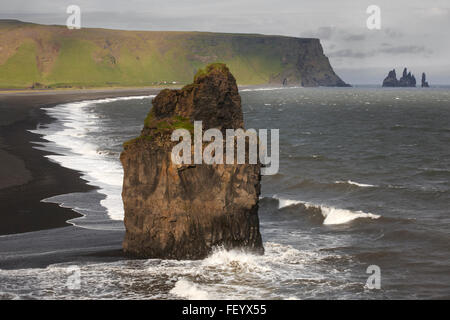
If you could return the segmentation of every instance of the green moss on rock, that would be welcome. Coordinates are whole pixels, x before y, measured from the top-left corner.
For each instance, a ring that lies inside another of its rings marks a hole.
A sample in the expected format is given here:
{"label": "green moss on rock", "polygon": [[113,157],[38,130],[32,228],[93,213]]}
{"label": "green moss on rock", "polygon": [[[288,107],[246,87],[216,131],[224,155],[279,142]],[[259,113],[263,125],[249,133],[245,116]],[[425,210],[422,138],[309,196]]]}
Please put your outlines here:
{"label": "green moss on rock", "polygon": [[189,118],[187,118],[177,115],[176,115],[172,117],[171,118],[153,122],[156,128],[155,132],[158,133],[162,134],[169,133],[171,134],[174,130],[179,129],[185,129],[191,132],[192,133],[194,129],[194,127]]}
{"label": "green moss on rock", "polygon": [[141,135],[137,137],[129,140],[123,143],[123,147],[125,148],[141,141],[152,141],[152,137],[148,135]]}
{"label": "green moss on rock", "polygon": [[199,69],[194,77],[194,82],[195,82],[202,77],[207,76],[207,75],[215,70],[217,70],[220,72],[228,73],[230,71],[224,63],[212,63],[208,65],[203,69]]}
{"label": "green moss on rock", "polygon": [[153,109],[153,107],[147,115],[144,121],[144,126],[147,127],[151,127],[152,122],[154,121],[155,117]]}

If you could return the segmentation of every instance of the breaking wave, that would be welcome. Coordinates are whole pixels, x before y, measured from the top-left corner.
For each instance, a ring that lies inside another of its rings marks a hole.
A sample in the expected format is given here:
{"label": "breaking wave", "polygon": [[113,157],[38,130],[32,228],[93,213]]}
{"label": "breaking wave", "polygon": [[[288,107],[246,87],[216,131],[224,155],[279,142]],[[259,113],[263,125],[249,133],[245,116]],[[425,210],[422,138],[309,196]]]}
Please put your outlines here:
{"label": "breaking wave", "polygon": [[252,88],[248,88],[238,90],[241,92],[245,92],[262,91],[268,91],[279,90],[294,89],[303,88],[301,87],[296,86],[294,87],[270,87]]}
{"label": "breaking wave", "polygon": [[170,293],[180,297],[183,298],[190,300],[206,300],[210,299],[210,297],[206,291],[199,289],[197,285],[194,283],[185,279],[180,279],[182,280],[177,281],[174,287],[170,292]]}
{"label": "breaking wave", "polygon": [[336,184],[346,184],[360,187],[364,188],[377,187],[376,185],[360,183],[352,181],[353,180],[348,180],[346,181],[335,181]]}
{"label": "breaking wave", "polygon": [[112,220],[122,220],[124,213],[121,195],[123,176],[123,170],[116,154],[112,154],[99,150],[99,146],[88,139],[88,135],[97,132],[102,133],[102,120],[95,113],[87,112],[87,108],[93,105],[130,100],[147,99],[155,96],[135,96],[101,99],[61,104],[50,108],[44,108],[47,114],[59,120],[44,127],[39,126],[36,130],[29,131],[42,135],[49,143],[37,143],[56,154],[47,155],[46,157],[58,163],[64,167],[82,172],[83,178],[91,185],[99,187],[99,192],[106,195],[105,199],[101,200],[101,205],[107,209],[108,215]]}
{"label": "breaking wave", "polygon": [[[331,252],[319,252],[313,249],[298,249],[288,245],[271,242],[264,242],[265,255],[257,255],[238,250],[226,250],[218,247],[205,260],[162,260],[158,259],[140,260],[125,260],[103,263],[79,263],[75,266],[67,263],[55,264],[42,269],[38,268],[7,270],[0,269],[0,298],[9,299],[179,299],[282,299],[324,298],[334,291],[337,295],[346,287],[358,287],[362,295],[364,283],[349,281],[345,268],[341,269],[338,262],[350,258]],[[79,289],[74,290],[68,289],[68,279],[74,275],[75,268],[80,276]],[[27,290],[23,291],[26,284]]]}
{"label": "breaking wave", "polygon": [[348,223],[357,219],[367,218],[372,219],[377,219],[381,217],[380,215],[370,213],[366,213],[362,211],[353,211],[351,210],[338,208],[331,206],[320,205],[302,201],[289,199],[280,198],[274,195],[273,198],[278,200],[278,209],[296,205],[302,205],[306,210],[310,209],[319,210],[323,217],[323,225],[335,225],[344,224]]}

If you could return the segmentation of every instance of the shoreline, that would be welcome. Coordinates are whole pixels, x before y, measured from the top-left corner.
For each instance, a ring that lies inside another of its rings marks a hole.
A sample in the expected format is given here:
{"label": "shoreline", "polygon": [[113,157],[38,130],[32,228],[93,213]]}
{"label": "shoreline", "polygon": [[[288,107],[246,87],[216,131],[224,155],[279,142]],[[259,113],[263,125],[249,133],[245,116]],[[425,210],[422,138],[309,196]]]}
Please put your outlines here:
{"label": "shoreline", "polygon": [[143,89],[85,90],[50,92],[0,92],[0,235],[6,235],[71,226],[67,220],[82,216],[71,209],[62,207],[57,204],[41,201],[45,199],[57,195],[75,192],[84,192],[98,188],[87,184],[80,172],[65,168],[45,157],[51,153],[34,148],[33,142],[44,141],[40,135],[27,131],[36,129],[38,124],[44,125],[54,121],[42,108],[70,102],[127,96],[154,94],[160,91],[160,88],[147,88]]}

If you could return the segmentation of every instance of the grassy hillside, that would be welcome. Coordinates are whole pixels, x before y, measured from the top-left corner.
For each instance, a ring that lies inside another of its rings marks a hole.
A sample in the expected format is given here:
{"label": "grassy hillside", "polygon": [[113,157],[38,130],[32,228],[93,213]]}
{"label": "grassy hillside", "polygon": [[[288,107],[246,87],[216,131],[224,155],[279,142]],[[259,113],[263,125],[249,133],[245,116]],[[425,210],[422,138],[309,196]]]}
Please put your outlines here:
{"label": "grassy hillside", "polygon": [[308,86],[323,85],[345,85],[335,74],[322,50],[319,40],[276,36],[190,32],[124,31],[118,30],[96,29],[69,30],[63,26],[46,26],[10,20],[0,20],[0,88],[57,87],[141,86],[172,83],[181,84],[191,82],[196,71],[208,63],[217,62],[226,63],[240,84],[266,84],[271,83]]}

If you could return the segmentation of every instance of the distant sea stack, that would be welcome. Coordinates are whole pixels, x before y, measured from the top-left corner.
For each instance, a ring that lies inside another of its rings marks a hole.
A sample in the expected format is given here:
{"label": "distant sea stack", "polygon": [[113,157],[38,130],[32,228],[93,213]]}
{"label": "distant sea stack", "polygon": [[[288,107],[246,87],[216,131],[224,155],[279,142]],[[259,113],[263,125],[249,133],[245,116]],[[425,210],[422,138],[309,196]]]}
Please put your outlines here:
{"label": "distant sea stack", "polygon": [[404,68],[402,77],[400,78],[399,82],[399,86],[402,87],[416,87],[416,81],[415,76],[410,73],[412,72],[408,72],[407,69],[408,68]]}
{"label": "distant sea stack", "polygon": [[388,76],[384,79],[382,87],[398,87],[398,80],[397,78],[395,69],[394,69],[390,71],[389,70]]}
{"label": "distant sea stack", "polygon": [[240,85],[255,85],[320,86],[348,86],[334,71],[324,53],[319,39],[252,34],[235,34],[200,32],[132,31],[85,28],[78,30],[68,30],[66,26],[55,26],[41,25],[11,20],[0,20],[0,88],[19,88],[46,87],[53,88],[123,86],[182,85],[190,82],[198,69],[207,64],[219,61],[227,65]]}
{"label": "distant sea stack", "polygon": [[429,87],[429,83],[426,80],[426,74],[424,73],[422,73],[421,86],[423,88],[427,88]]}
{"label": "distant sea stack", "polygon": [[179,90],[162,90],[153,101],[153,107],[145,120],[143,129],[140,136],[125,143],[120,159],[124,169],[124,176],[122,197],[124,202],[126,235],[123,244],[124,252],[135,257],[174,259],[200,259],[206,257],[216,245],[227,249],[242,248],[259,253],[263,253],[262,239],[259,228],[258,207],[261,177],[259,164],[220,164],[176,165],[171,160],[171,150],[178,142],[171,142],[171,134],[175,128],[183,128],[192,131],[194,120],[203,121],[203,129],[218,128],[224,134],[226,129],[243,128],[243,116],[240,97],[235,78],[224,64],[213,64],[198,72],[193,83]]}
{"label": "distant sea stack", "polygon": [[[416,87],[416,79],[414,75],[410,72],[408,72],[407,68],[404,68],[402,76],[399,80],[397,78],[395,69],[394,69],[390,71],[389,72],[387,76],[384,80],[382,86],[385,87]],[[425,73],[422,73],[422,81],[421,86],[424,87],[429,87],[427,80],[426,82],[426,77]]]}

